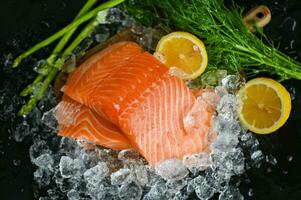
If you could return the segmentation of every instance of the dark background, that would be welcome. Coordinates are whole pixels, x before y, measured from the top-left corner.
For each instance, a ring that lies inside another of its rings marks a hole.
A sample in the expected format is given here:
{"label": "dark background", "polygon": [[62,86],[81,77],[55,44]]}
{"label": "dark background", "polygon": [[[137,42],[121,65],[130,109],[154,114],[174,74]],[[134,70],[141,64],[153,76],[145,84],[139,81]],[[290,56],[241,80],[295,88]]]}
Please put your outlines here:
{"label": "dark background", "polygon": [[[24,50],[68,24],[86,0],[0,0],[0,109],[0,199],[33,199],[32,176],[34,170],[29,160],[28,149],[31,144],[30,138],[26,138],[19,144],[10,138],[15,125],[19,120],[15,115],[16,109],[8,106],[8,102],[18,105],[23,101],[13,96],[18,92],[32,79],[34,74],[31,70],[31,64],[38,58],[42,58],[45,53],[49,53],[51,49],[46,49],[37,53],[35,58],[31,58],[22,64],[21,68],[13,71],[9,67],[9,62],[4,58],[11,57],[10,61]],[[258,136],[263,153],[274,155],[279,163],[275,166],[265,162],[260,169],[251,169],[241,180],[241,190],[247,199],[263,199],[267,200],[274,199],[296,200],[301,199],[301,88],[301,82],[292,80],[284,83],[288,90],[294,95],[292,115],[286,125],[276,133],[268,136]],[[236,3],[244,6],[248,9],[256,5],[265,4],[272,9],[272,22],[264,29],[268,36],[278,45],[281,50],[301,62],[301,0],[284,0],[280,1],[266,0],[241,0]],[[248,197],[248,192],[251,187],[254,193],[253,197]],[[290,156],[293,160],[289,161]]]}

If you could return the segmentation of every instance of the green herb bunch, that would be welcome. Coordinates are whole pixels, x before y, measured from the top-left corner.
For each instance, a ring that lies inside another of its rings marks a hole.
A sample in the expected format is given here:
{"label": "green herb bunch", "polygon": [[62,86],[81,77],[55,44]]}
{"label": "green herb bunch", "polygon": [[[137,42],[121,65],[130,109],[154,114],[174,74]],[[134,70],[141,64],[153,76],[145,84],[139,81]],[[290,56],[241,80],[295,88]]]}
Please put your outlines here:
{"label": "green herb bunch", "polygon": [[[129,14],[142,23],[148,26],[153,26],[159,24],[164,27],[169,31],[179,29],[190,32],[198,36],[199,38],[204,39],[208,53],[209,61],[208,70],[217,69],[225,69],[230,72],[234,72],[243,71],[249,78],[255,75],[262,72],[278,76],[279,80],[284,80],[293,78],[301,80],[301,64],[280,52],[273,45],[262,32],[262,30],[258,29],[259,37],[249,31],[243,20],[242,13],[244,11],[233,3],[230,9],[226,7],[223,0],[146,0],[142,1],[138,0],[130,0],[126,1],[125,8]],[[263,40],[267,43],[266,45]]]}

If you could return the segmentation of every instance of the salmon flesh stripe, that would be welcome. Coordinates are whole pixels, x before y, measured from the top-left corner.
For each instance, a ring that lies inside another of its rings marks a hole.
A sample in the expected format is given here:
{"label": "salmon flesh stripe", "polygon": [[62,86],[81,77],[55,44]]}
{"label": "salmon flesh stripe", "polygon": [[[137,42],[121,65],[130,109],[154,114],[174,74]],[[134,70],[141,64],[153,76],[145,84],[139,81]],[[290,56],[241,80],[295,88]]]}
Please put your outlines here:
{"label": "salmon flesh stripe", "polygon": [[139,54],[142,50],[137,44],[129,42],[120,42],[109,47],[104,50],[99,52],[94,55],[86,61],[73,72],[70,76],[67,83],[64,88],[64,92],[70,96],[73,99],[83,104],[87,105],[91,101],[89,98],[89,94],[94,91],[97,86],[107,77],[111,75],[115,68],[121,65],[133,56]]}
{"label": "salmon flesh stripe", "polygon": [[[82,112],[86,114],[80,117],[75,124],[84,121],[94,121],[90,119],[91,114],[95,118],[109,121],[111,126],[119,127],[118,133],[119,139],[123,133],[123,143],[126,137],[131,146],[137,150],[152,165],[168,159],[182,159],[183,157],[206,151],[207,153],[210,145],[210,140],[215,137],[211,130],[212,124],[212,116],[214,115],[215,109],[205,101],[199,100],[181,79],[170,75],[167,67],[150,54],[142,50],[137,44],[130,42],[121,42],[113,45],[101,52],[97,54],[77,68],[70,77],[64,90],[65,94],[84,107]],[[91,137],[91,141],[95,141],[90,135],[83,131],[89,127],[94,137],[97,129],[92,129],[89,123],[81,124],[82,132],[78,132],[75,127],[67,133],[79,137],[84,133],[88,140]],[[202,109],[198,109],[201,105]]]}
{"label": "salmon flesh stripe", "polygon": [[97,145],[117,150],[132,148],[127,138],[125,137],[120,129],[111,123],[107,121],[101,117],[94,111],[87,107],[79,103],[64,95],[63,99],[57,107],[56,116],[58,120],[59,124],[59,131],[58,135],[66,137],[77,139],[85,139]]}

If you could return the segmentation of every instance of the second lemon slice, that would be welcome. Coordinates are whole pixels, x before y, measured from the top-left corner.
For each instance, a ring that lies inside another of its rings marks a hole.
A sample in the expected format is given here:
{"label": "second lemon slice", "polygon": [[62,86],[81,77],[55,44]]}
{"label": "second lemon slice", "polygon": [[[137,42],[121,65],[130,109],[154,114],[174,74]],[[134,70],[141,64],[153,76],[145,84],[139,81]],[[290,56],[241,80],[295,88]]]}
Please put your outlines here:
{"label": "second lemon slice", "polygon": [[171,68],[171,72],[179,76],[184,79],[194,79],[203,73],[207,65],[208,59],[206,50],[204,45],[202,41],[195,36],[187,32],[173,32],[161,38],[157,46],[156,51],[154,55],[162,62]]}
{"label": "second lemon slice", "polygon": [[255,78],[247,83],[243,88],[241,88],[237,95],[239,100],[240,100],[239,117],[243,125],[248,129],[256,133],[261,134],[268,134],[273,132],[283,126],[289,117],[291,109],[291,100],[289,92],[279,83],[272,79],[266,78]]}

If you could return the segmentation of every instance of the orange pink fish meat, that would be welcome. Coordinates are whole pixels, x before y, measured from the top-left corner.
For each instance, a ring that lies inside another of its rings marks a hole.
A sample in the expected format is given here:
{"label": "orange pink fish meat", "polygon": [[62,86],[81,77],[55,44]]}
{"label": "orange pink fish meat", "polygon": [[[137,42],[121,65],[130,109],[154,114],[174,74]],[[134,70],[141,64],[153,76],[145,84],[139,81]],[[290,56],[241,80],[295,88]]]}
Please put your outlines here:
{"label": "orange pink fish meat", "polygon": [[[105,147],[119,150],[129,148],[134,148],[152,165],[168,159],[181,159],[185,156],[192,155],[209,150],[210,143],[215,136],[212,130],[212,120],[215,110],[213,105],[193,93],[182,80],[169,74],[167,67],[150,54],[133,42],[119,42],[96,54],[81,65],[72,73],[63,89],[64,97],[58,110],[59,135],[77,139],[84,138],[94,143]],[[74,121],[70,124],[63,122],[72,117]]]}

